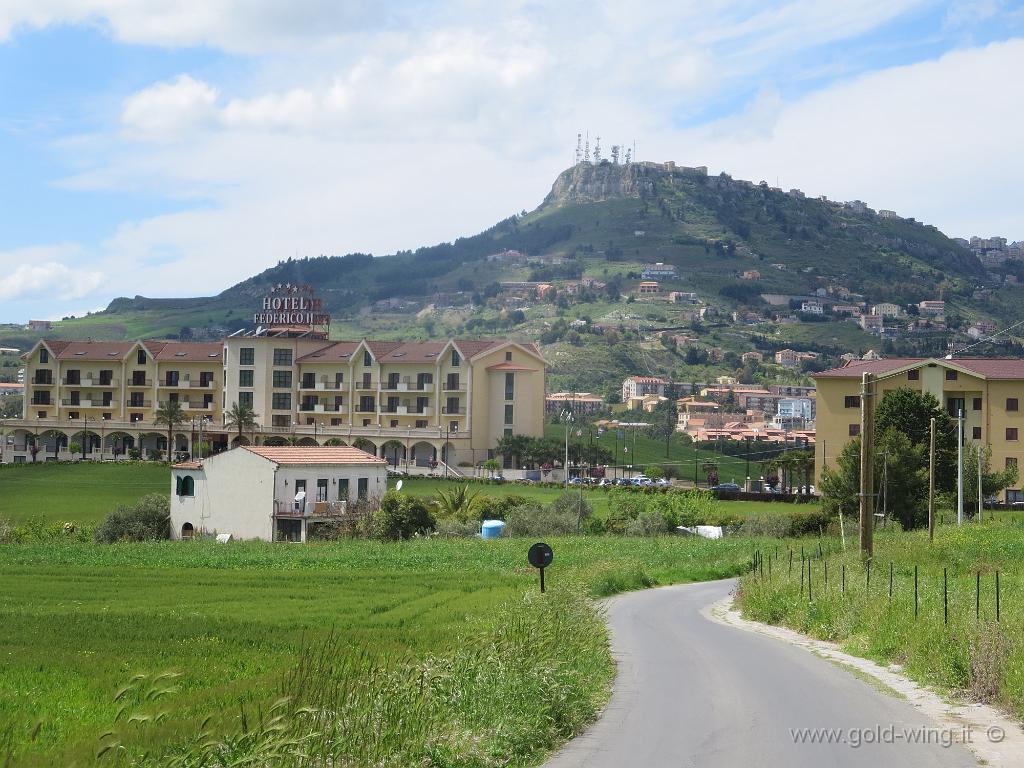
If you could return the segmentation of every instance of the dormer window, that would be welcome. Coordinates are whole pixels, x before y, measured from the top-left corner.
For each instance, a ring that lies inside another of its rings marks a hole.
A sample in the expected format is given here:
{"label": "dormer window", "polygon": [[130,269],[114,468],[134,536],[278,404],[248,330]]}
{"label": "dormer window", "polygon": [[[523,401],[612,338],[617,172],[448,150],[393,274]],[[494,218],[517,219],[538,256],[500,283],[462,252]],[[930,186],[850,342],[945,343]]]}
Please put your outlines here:
{"label": "dormer window", "polygon": [[140,366],[146,364],[147,360],[146,353],[144,349],[139,349],[137,355],[137,362]]}
{"label": "dormer window", "polygon": [[369,351],[364,351],[363,364],[366,368],[372,365],[372,357]]}
{"label": "dormer window", "polygon": [[451,367],[460,367],[460,356],[458,350],[452,350],[451,357]]}
{"label": "dormer window", "polygon": [[41,347],[39,355],[39,362],[42,364],[47,364],[49,361],[49,354],[47,349]]}

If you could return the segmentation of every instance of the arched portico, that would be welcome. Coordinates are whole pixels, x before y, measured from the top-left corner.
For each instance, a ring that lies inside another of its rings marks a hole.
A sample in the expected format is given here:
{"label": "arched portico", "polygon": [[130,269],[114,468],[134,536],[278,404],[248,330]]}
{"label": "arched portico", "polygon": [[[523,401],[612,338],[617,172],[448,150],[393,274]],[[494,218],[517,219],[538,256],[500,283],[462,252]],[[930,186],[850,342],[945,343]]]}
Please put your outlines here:
{"label": "arched portico", "polygon": [[404,444],[396,440],[390,440],[381,445],[381,454],[391,466],[396,467],[405,462],[406,454],[406,450]]}
{"label": "arched portico", "polygon": [[352,446],[360,450],[362,450],[375,456],[377,456],[377,445],[372,441],[366,438],[360,437],[353,441]]}
{"label": "arched portico", "polygon": [[412,463],[421,467],[427,467],[437,460],[437,449],[431,442],[421,441],[414,444],[411,448],[411,455]]}

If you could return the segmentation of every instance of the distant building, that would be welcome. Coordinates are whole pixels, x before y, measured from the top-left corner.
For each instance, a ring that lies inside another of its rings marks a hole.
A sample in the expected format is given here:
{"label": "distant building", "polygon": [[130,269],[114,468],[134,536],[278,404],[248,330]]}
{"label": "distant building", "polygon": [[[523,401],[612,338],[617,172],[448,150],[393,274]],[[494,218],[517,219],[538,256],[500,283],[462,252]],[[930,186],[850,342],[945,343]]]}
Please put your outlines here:
{"label": "distant building", "polygon": [[741,354],[741,362],[763,362],[763,354],[758,351],[749,351]]}
{"label": "distant building", "polygon": [[591,414],[599,412],[605,408],[605,403],[601,397],[588,392],[562,392],[549,394],[545,400],[545,410],[547,414],[553,415],[559,414],[566,410],[578,414]]}
{"label": "distant building", "polygon": [[806,314],[823,315],[824,309],[822,303],[816,300],[806,300],[801,303],[801,312]]}
{"label": "distant building", "polygon": [[661,263],[646,264],[641,274],[642,280],[653,280],[674,279],[677,275],[676,268],[674,265]]}
{"label": "distant building", "polygon": [[700,302],[696,292],[689,292],[673,291],[668,294],[669,301],[673,303],[683,303],[696,304]]}
{"label": "distant building", "polygon": [[879,314],[869,314],[860,316],[860,326],[864,331],[880,333],[884,328],[884,316]]}
{"label": "distant building", "polygon": [[630,398],[641,397],[652,394],[657,395],[664,395],[667,382],[662,378],[650,376],[632,376],[627,378],[623,381],[622,392],[622,398],[623,402],[628,402]]}
{"label": "distant building", "polygon": [[878,216],[883,219],[899,219],[901,218],[895,211],[883,209],[878,210]]}
{"label": "distant building", "polygon": [[637,293],[639,295],[657,295],[660,291],[660,286],[658,282],[654,281],[643,281],[638,284]]}
{"label": "distant building", "polygon": [[30,320],[27,327],[30,331],[50,331],[52,328],[52,321],[46,320]]}
{"label": "distant building", "polygon": [[854,305],[834,305],[832,309],[833,314],[838,315],[844,315],[856,318],[861,316],[861,308]]}
{"label": "distant building", "polygon": [[894,317],[894,318],[902,316],[903,312],[899,306],[893,303],[884,302],[882,303],[876,304],[871,307],[871,314],[886,317]]}
{"label": "distant building", "polygon": [[760,280],[761,276],[760,272],[757,270],[747,270],[741,273],[741,278],[747,280]]}
{"label": "distant building", "polygon": [[924,315],[935,316],[943,316],[945,313],[945,302],[942,300],[923,300],[918,305],[919,312]]}
{"label": "distant building", "polygon": [[794,420],[798,419],[803,420],[810,421],[815,418],[816,399],[812,398],[782,398],[777,401],[777,407],[776,414],[780,419],[787,420]]}

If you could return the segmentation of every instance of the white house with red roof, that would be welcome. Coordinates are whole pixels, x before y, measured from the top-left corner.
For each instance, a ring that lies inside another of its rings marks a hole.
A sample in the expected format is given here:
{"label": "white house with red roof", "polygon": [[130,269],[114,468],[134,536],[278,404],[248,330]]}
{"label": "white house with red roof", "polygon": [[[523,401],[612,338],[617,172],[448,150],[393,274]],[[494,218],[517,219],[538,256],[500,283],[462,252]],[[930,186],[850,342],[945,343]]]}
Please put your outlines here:
{"label": "white house with red roof", "polygon": [[242,446],[201,460],[175,464],[172,468],[170,517],[172,538],[181,539],[228,534],[237,539],[259,539],[269,541],[306,541],[319,524],[342,521],[357,514],[355,508],[361,500],[374,505],[387,490],[387,461],[352,447]]}

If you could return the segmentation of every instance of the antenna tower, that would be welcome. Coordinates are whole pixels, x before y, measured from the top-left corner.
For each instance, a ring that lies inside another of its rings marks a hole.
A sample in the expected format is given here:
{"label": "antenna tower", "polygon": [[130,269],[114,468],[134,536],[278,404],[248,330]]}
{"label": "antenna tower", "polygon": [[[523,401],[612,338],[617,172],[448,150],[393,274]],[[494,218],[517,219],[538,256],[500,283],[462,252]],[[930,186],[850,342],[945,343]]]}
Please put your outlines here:
{"label": "antenna tower", "polygon": [[620,146],[616,144],[612,146],[611,151],[611,156],[613,165],[619,165],[619,158]]}
{"label": "antenna tower", "polygon": [[627,147],[625,151],[624,165],[629,166],[631,163],[631,149]]}
{"label": "antenna tower", "polygon": [[589,131],[587,131],[586,135],[584,155],[584,161],[589,163],[591,158],[589,138]]}
{"label": "antenna tower", "polygon": [[577,143],[575,151],[575,164],[581,163],[583,151],[582,146],[582,134],[578,132],[577,137]]}
{"label": "antenna tower", "polygon": [[594,150],[594,163],[599,165],[601,161],[600,150],[600,136],[597,136],[596,138]]}

